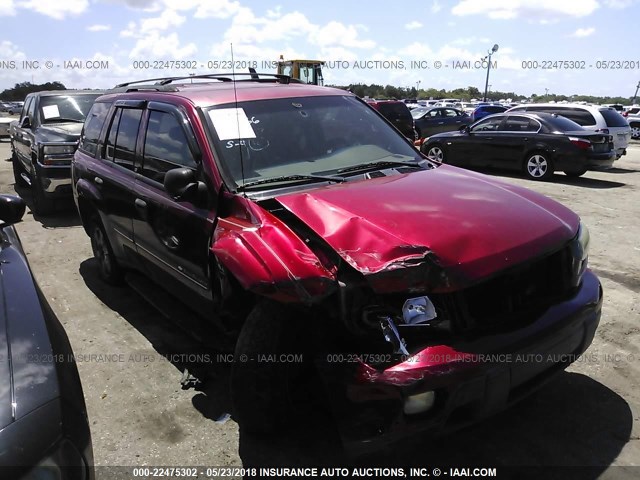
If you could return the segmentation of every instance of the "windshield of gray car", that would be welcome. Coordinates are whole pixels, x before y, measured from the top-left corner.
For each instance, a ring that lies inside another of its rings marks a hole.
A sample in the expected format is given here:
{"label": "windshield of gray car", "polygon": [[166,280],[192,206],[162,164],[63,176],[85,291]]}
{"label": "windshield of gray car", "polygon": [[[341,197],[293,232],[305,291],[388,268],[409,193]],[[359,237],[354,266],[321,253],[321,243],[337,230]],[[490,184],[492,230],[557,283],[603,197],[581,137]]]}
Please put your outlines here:
{"label": "windshield of gray car", "polygon": [[238,186],[287,175],[334,175],[348,167],[377,162],[412,162],[422,160],[417,150],[372,109],[353,96],[319,96],[315,97],[283,98],[243,102],[221,105],[205,109],[207,120],[222,167]]}
{"label": "windshield of gray car", "polygon": [[73,122],[84,123],[86,116],[95,100],[101,94],[82,94],[80,95],[61,95],[43,96],[40,98],[39,111],[42,124],[66,122]]}

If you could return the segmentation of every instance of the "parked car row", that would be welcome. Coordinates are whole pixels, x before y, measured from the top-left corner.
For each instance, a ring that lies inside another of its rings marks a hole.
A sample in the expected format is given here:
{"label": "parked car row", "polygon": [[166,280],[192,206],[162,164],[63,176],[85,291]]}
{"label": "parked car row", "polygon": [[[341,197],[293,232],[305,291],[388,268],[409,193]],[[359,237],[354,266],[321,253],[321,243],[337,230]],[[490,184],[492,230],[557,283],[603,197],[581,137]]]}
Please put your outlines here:
{"label": "parked car row", "polygon": [[[500,157],[502,166],[522,168],[534,179],[546,178],[557,168],[576,175],[592,165],[609,165],[615,158],[611,133],[588,131],[563,116],[546,113],[506,113],[488,116],[473,124],[470,116],[449,107],[428,108],[417,120],[394,102],[369,103],[343,90],[290,82],[287,76],[255,74],[249,76],[211,75],[125,83],[104,94],[68,91],[30,94],[12,139],[15,183],[32,187],[36,213],[47,213],[59,195],[72,195],[103,281],[158,292],[200,315],[233,338],[235,359],[230,384],[234,417],[244,431],[273,432],[286,427],[310,380],[332,408],[345,444],[379,445],[418,431],[441,433],[500,410],[538,388],[544,381],[573,362],[590,345],[600,319],[603,294],[598,278],[588,269],[589,233],[577,215],[566,207],[537,193],[450,165],[477,157],[490,164]],[[513,365],[479,359],[478,354],[533,354],[548,360]],[[295,364],[259,361],[259,355],[298,354],[305,361]],[[451,117],[454,133],[426,133],[442,127],[437,120]],[[415,148],[414,120],[421,133],[430,135],[420,150]],[[74,441],[76,451],[83,452],[84,442]],[[10,224],[21,215],[0,217]],[[78,457],[85,463],[91,461],[88,453]]]}

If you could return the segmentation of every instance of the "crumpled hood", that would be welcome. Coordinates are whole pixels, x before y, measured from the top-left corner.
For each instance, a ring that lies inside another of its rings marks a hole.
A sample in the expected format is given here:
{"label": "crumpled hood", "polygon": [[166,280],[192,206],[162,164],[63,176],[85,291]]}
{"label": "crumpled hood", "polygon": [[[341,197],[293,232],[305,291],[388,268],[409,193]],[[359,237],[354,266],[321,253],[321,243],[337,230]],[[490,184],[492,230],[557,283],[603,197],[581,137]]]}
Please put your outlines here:
{"label": "crumpled hood", "polygon": [[[326,241],[351,266],[366,275],[401,269],[429,257],[459,281],[471,282],[558,248],[575,236],[579,223],[579,217],[566,207],[540,194],[495,180],[490,177],[443,164],[436,169],[329,186],[308,191],[280,196],[276,199]],[[448,288],[456,287],[449,282]]]}

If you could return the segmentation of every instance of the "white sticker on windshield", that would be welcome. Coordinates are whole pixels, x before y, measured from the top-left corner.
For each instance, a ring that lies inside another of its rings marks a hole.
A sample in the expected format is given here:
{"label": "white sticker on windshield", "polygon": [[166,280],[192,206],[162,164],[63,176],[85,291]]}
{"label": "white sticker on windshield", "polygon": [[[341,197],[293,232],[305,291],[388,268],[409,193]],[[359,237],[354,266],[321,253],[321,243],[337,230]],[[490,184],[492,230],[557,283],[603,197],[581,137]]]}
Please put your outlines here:
{"label": "white sticker on windshield", "polygon": [[250,122],[245,113],[243,108],[226,108],[224,109],[215,109],[208,112],[220,140],[222,141],[232,139],[257,138]]}
{"label": "white sticker on windshield", "polygon": [[42,112],[45,120],[46,119],[55,118],[60,116],[59,110],[57,105],[51,105],[47,106],[43,106],[42,108]]}

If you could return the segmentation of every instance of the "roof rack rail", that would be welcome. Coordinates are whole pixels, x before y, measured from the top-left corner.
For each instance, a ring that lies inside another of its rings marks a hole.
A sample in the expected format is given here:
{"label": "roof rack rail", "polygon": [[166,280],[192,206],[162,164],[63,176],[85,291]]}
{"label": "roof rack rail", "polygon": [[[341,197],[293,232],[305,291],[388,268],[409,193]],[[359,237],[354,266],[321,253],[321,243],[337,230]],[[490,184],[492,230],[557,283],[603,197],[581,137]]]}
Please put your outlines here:
{"label": "roof rack rail", "polygon": [[[122,88],[132,85],[151,82],[156,82],[147,86],[163,86],[168,85],[178,80],[207,79],[212,79],[226,82],[237,81],[275,82],[284,84],[293,83],[300,83],[295,79],[293,79],[289,76],[280,74],[251,72],[247,73],[243,72],[234,72],[230,73],[208,74],[168,77],[153,78],[122,83],[115,86],[114,88]],[[247,78],[235,79],[238,76]]]}

